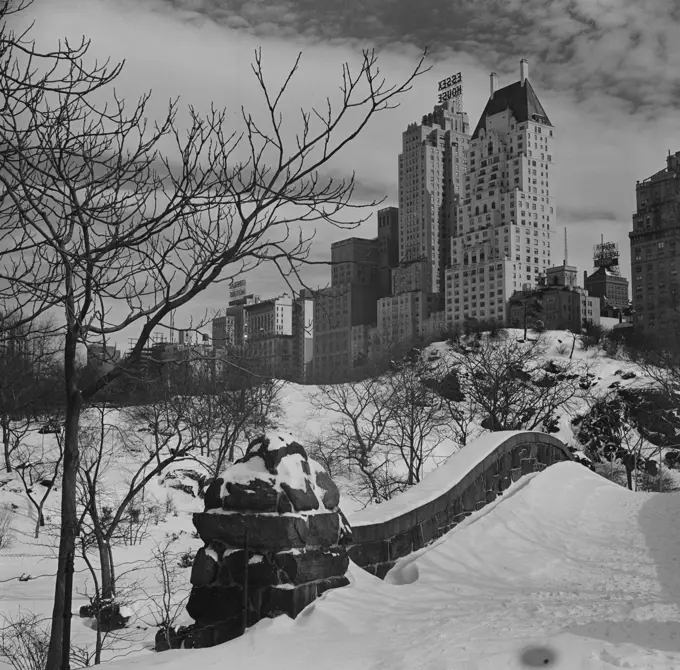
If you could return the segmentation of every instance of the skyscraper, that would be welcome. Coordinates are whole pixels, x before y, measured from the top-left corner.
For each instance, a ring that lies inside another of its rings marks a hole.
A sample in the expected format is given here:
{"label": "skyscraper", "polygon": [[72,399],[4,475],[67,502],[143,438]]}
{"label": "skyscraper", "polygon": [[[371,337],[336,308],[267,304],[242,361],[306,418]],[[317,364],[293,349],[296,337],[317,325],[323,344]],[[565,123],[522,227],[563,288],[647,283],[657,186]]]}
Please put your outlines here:
{"label": "skyscraper", "polygon": [[378,299],[391,294],[392,282],[392,271],[399,265],[399,212],[397,207],[387,207],[378,211],[378,244],[379,248],[378,271]]}
{"label": "skyscraper", "polygon": [[436,105],[433,112],[422,117],[421,124],[411,123],[402,135],[402,152],[399,156],[399,244],[400,262],[406,264],[422,262],[424,270],[422,274],[422,285],[413,288],[430,293],[439,293],[444,291],[444,271],[448,261],[448,240],[455,228],[456,214],[466,169],[469,137],[469,124],[467,114],[456,110],[455,100],[447,100],[440,104]]}
{"label": "skyscraper", "polygon": [[678,272],[680,264],[680,151],[667,155],[667,167],[636,185],[637,210],[633,217],[633,231],[628,234],[630,238],[633,292],[634,324],[646,331],[667,334],[670,329],[677,328],[680,318],[680,287],[678,281]]}
{"label": "skyscraper", "polygon": [[464,194],[451,244],[451,266],[446,272],[446,318],[449,325],[473,319],[505,321],[507,316],[507,299],[517,290],[538,285],[538,279],[551,265],[551,241],[556,222],[555,199],[550,189],[550,180],[554,166],[555,131],[528,78],[528,65],[524,58],[520,63],[520,80],[499,90],[496,72],[490,75],[490,96],[470,141],[467,171],[464,178]]}
{"label": "skyscraper", "polygon": [[335,381],[348,373],[355,363],[352,352],[352,332],[355,327],[375,324],[378,283],[379,244],[377,238],[371,239],[353,237],[331,244],[331,287],[315,292],[314,303],[313,340],[314,344],[313,375],[318,382]]}

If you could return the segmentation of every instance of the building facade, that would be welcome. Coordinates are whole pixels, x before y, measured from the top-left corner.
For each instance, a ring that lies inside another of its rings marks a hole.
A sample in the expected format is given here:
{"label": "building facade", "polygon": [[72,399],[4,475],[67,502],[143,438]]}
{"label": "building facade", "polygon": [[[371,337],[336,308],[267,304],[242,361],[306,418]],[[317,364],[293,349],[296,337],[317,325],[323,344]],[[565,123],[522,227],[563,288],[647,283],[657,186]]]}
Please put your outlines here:
{"label": "building facade", "polygon": [[391,294],[392,284],[392,271],[399,266],[399,211],[397,207],[389,207],[379,210],[377,215],[378,225],[378,299]]}
{"label": "building facade", "polygon": [[299,330],[303,325],[298,313],[300,306],[289,294],[284,295],[243,306],[243,345],[242,352],[252,369],[275,378],[291,381],[300,381],[303,339]]}
{"label": "building facade", "polygon": [[430,337],[434,331],[439,330],[443,333],[444,327],[439,325],[439,311],[441,307],[441,295],[414,290],[386,297],[378,301],[377,312],[377,332],[382,352],[386,353],[392,346],[402,342],[412,342],[423,337]]}
{"label": "building facade", "polygon": [[357,364],[352,352],[352,329],[356,326],[374,325],[376,320],[379,268],[379,239],[350,238],[331,245],[331,287],[315,292],[314,301],[313,344],[314,350],[312,377],[319,382],[333,381],[340,378]]}
{"label": "building facade", "polygon": [[219,349],[243,345],[244,341],[245,311],[246,306],[256,304],[260,302],[260,295],[249,294],[230,301],[223,315],[213,318],[211,323],[212,329],[212,340],[214,348]]}
{"label": "building facade", "polygon": [[680,151],[668,156],[666,168],[658,172],[636,185],[636,199],[637,209],[633,217],[633,229],[629,234],[631,253],[632,300],[634,312],[634,326],[648,332],[666,334],[678,328],[680,305],[678,274],[680,267]]}
{"label": "building facade", "polygon": [[590,296],[599,298],[600,302],[600,311],[601,315],[614,316],[629,306],[629,283],[627,279],[601,266],[589,276],[584,271],[584,285]]}
{"label": "building facade", "polygon": [[600,299],[589,295],[587,290],[578,286],[578,271],[576,266],[570,266],[565,262],[561,265],[547,269],[538,288],[528,288],[514,293],[509,302],[508,309],[508,321],[511,326],[521,328],[524,324],[525,299],[529,298],[535,301],[539,307],[532,316],[532,320],[541,321],[546,329],[551,330],[565,329],[580,332],[585,322],[600,325]]}
{"label": "building facade", "polygon": [[350,284],[369,285],[377,287],[378,281],[379,245],[378,239],[352,237],[335,243],[331,245],[331,287]]}
{"label": "building facade", "polygon": [[415,289],[431,293],[444,292],[444,271],[449,259],[448,240],[454,229],[468,159],[469,125],[467,114],[455,111],[455,104],[452,99],[434,107],[434,112],[422,117],[421,124],[411,123],[402,135],[402,150],[398,160],[399,207],[399,246],[400,262],[405,263],[424,260],[424,273]]}
{"label": "building facade", "polygon": [[539,279],[551,265],[551,246],[556,219],[556,203],[550,180],[554,166],[555,130],[528,79],[528,66],[524,58],[520,64],[520,80],[501,89],[497,89],[497,75],[492,73],[490,79],[490,97],[471,138],[464,187],[464,199],[458,215],[455,233],[451,240],[451,265],[446,274],[446,316],[448,325],[460,324],[472,319],[506,321],[508,300],[514,292],[537,286]]}

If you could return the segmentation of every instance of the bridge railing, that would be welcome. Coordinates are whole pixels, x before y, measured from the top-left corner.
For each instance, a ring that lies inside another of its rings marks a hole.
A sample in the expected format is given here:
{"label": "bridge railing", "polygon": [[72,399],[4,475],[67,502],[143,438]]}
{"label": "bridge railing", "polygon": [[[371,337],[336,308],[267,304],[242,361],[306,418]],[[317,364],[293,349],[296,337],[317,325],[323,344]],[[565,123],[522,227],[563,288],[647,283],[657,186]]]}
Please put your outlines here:
{"label": "bridge railing", "polygon": [[425,476],[422,481],[407,491],[390,500],[352,515],[349,520],[353,531],[353,543],[348,548],[349,557],[358,565],[382,578],[397,560],[427,545],[453,528],[468,516],[496,499],[514,482],[525,475],[542,470],[554,463],[574,459],[567,448],[559,439],[545,433],[530,431],[500,431],[484,435],[454,454],[438,468]]}

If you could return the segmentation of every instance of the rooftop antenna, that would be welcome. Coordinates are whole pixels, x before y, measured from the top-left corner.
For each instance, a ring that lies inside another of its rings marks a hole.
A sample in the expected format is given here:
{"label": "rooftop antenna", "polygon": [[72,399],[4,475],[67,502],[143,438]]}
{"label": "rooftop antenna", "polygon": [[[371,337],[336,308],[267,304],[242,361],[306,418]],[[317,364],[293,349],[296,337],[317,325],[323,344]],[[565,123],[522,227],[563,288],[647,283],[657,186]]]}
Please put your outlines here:
{"label": "rooftop antenna", "polygon": [[565,225],[564,232],[564,266],[566,267],[568,264],[568,249],[567,232],[567,228]]}

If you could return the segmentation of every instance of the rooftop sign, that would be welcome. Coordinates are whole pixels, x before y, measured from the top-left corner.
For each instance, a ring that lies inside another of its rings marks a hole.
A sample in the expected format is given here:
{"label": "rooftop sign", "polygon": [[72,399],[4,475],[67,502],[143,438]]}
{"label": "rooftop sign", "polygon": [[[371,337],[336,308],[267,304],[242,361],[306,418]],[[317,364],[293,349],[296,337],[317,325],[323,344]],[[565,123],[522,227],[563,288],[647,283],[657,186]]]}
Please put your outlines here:
{"label": "rooftop sign", "polygon": [[438,82],[438,103],[441,104],[449,100],[453,100],[455,105],[455,112],[462,112],[462,96],[463,92],[462,83],[462,73],[460,72]]}

